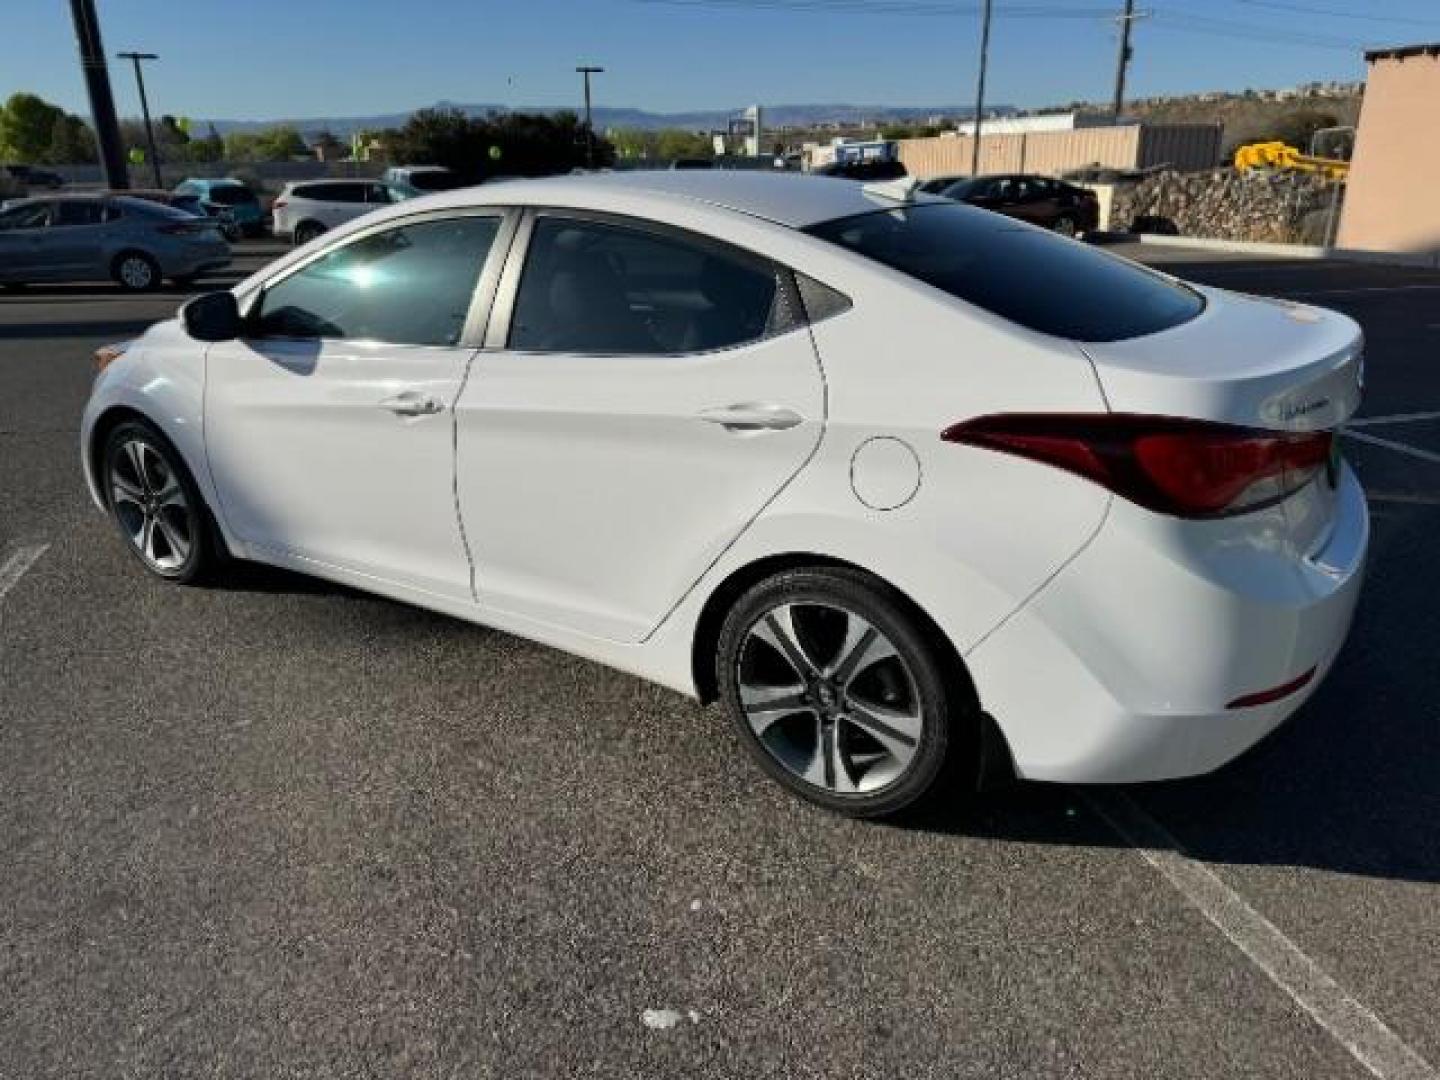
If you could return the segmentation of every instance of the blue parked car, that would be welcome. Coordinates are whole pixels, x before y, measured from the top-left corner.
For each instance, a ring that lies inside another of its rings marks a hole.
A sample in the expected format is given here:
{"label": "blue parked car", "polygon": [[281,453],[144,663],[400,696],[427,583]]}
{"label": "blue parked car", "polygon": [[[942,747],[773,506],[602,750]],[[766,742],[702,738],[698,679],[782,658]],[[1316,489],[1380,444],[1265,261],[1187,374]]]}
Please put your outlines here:
{"label": "blue parked car", "polygon": [[265,228],[265,217],[258,196],[241,182],[232,178],[187,178],[173,190],[176,195],[197,197],[205,213],[217,217],[227,216],[244,235],[253,237],[263,235]]}

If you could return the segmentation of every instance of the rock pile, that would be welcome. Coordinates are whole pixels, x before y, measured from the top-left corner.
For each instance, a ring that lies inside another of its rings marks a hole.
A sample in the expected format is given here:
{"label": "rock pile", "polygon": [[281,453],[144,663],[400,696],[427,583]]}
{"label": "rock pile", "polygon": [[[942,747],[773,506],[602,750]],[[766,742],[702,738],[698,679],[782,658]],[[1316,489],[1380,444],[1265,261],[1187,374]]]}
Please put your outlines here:
{"label": "rock pile", "polygon": [[1187,174],[1166,169],[1115,189],[1110,228],[1118,230],[1177,232],[1181,235],[1234,240],[1307,243],[1321,243],[1332,196],[1331,185],[1317,175],[1286,171],[1238,171],[1230,167]]}

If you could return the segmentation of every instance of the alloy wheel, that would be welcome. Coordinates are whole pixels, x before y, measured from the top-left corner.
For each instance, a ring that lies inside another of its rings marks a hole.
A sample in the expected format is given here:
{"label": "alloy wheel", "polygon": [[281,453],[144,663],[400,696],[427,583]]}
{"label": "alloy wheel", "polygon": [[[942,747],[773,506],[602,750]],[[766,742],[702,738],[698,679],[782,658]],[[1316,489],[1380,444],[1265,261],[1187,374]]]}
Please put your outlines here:
{"label": "alloy wheel", "polygon": [[198,534],[195,514],[175,469],[153,445],[137,437],[120,443],[110,457],[108,481],[111,501],[115,515],[135,550],[149,567],[162,574],[174,574],[182,568],[190,557]]}
{"label": "alloy wheel", "polygon": [[916,756],[923,733],[925,711],[914,675],[898,649],[880,629],[854,612],[826,603],[796,602],[773,606],[750,627],[739,655],[737,677],[740,704],[752,733],[770,756],[801,781],[835,795],[871,795],[895,783],[907,773]]}
{"label": "alloy wheel", "polygon": [[128,288],[134,290],[146,290],[155,282],[155,270],[149,260],[137,255],[124,257],[118,268],[118,275],[122,283]]}

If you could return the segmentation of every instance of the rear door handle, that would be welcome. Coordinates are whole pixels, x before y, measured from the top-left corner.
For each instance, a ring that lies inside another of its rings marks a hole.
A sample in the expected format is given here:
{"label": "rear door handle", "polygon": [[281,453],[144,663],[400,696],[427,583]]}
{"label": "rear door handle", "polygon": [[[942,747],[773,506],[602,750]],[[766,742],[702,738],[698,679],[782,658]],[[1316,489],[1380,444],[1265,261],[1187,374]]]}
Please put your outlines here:
{"label": "rear door handle", "polygon": [[771,430],[785,430],[796,426],[803,422],[803,416],[788,407],[776,404],[747,402],[706,409],[697,414],[701,420],[720,425],[728,430],[737,432]]}
{"label": "rear door handle", "polygon": [[436,397],[416,391],[405,391],[379,402],[380,407],[400,416],[419,416],[434,415],[444,410],[444,403]]}

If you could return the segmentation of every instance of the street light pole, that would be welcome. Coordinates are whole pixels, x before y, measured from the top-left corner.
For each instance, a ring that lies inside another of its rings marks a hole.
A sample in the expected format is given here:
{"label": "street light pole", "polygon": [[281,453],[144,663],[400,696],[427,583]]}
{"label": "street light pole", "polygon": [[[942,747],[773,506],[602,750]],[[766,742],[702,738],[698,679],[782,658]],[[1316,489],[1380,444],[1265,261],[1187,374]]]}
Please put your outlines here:
{"label": "street light pole", "polygon": [[119,52],[116,57],[132,60],[140,99],[149,155],[150,156],[155,187],[159,189],[164,187],[160,167],[160,163],[153,132],[141,65],[142,61],[159,59],[157,54],[136,52]]}
{"label": "street light pole", "polygon": [[979,175],[979,168],[986,76],[988,63],[988,50],[990,35],[992,12],[992,0],[985,0],[983,11],[978,80],[972,140],[971,176]]}
{"label": "street light pole", "polygon": [[106,61],[93,0],[71,0],[71,10],[95,131],[99,154],[107,186],[115,191],[129,188],[129,178],[120,139]]}
{"label": "street light pole", "polygon": [[595,144],[592,120],[591,91],[590,76],[606,71],[603,67],[582,65],[575,68],[576,72],[582,74],[584,85],[584,98],[587,153],[587,167],[594,169],[595,163]]}

